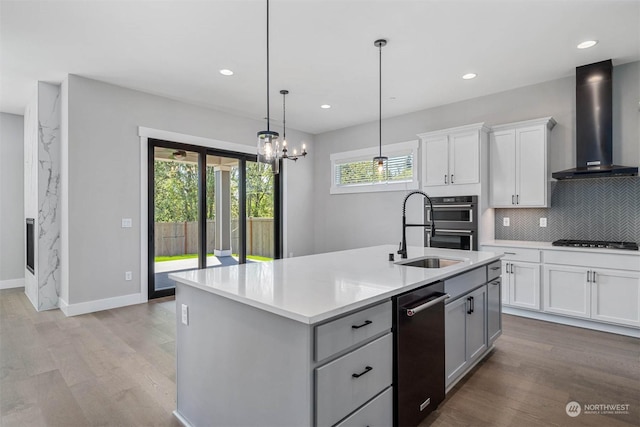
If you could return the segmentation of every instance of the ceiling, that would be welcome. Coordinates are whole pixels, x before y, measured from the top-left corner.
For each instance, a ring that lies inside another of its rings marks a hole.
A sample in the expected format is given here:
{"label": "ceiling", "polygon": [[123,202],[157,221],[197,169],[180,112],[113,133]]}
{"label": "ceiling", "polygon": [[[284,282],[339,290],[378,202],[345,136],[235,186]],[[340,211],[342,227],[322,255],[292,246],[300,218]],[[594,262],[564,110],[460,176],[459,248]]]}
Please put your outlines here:
{"label": "ceiling", "polygon": [[[383,73],[383,117],[394,116],[576,74],[574,67],[611,58],[615,66],[640,59],[640,1],[510,0],[412,0],[271,0],[271,118],[277,126],[283,117],[280,89],[287,89],[287,126],[314,134],[378,119],[378,50],[372,43],[379,38],[388,38],[388,45],[382,49]],[[259,120],[266,117],[266,79],[265,58],[266,4],[265,0],[153,1],[4,1],[0,1],[0,111],[21,115],[37,81],[60,82],[70,73]],[[600,41],[594,48],[577,50],[577,43],[591,39]],[[217,72],[224,67],[236,72],[229,78]],[[461,76],[472,71],[479,77],[464,81]],[[332,105],[330,109],[319,109],[324,103]]]}

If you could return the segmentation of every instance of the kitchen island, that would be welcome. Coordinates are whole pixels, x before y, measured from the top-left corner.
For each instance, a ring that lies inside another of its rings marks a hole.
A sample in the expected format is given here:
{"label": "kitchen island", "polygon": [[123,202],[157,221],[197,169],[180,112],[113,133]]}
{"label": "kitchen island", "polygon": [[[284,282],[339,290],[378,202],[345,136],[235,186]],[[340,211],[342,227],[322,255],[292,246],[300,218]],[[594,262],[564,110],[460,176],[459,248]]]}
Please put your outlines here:
{"label": "kitchen island", "polygon": [[[176,281],[177,327],[177,408],[175,414],[185,425],[198,426],[224,425],[297,426],[348,424],[360,419],[392,420],[392,365],[391,298],[429,284],[483,268],[500,258],[500,254],[416,247],[408,247],[408,260],[388,261],[388,254],[396,252],[396,246],[388,245],[265,262],[176,273],[169,276]],[[418,268],[397,264],[426,256],[453,259],[462,261],[443,268]]]}

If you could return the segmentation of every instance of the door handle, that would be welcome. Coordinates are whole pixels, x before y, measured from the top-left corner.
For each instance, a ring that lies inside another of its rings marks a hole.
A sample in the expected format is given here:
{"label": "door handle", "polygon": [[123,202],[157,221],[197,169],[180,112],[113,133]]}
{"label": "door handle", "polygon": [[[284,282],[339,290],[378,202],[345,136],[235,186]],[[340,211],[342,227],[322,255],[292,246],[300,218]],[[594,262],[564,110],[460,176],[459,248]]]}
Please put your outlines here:
{"label": "door handle", "polygon": [[452,173],[451,176],[450,181],[452,185],[454,182],[454,176]]}
{"label": "door handle", "polygon": [[451,296],[448,294],[443,294],[438,297],[416,307],[412,308],[406,308],[406,314],[408,317],[412,317],[416,314],[437,304],[444,300],[449,298]]}
{"label": "door handle", "polygon": [[514,268],[512,267],[514,267],[513,263],[511,264],[510,265],[510,273],[513,274],[514,272]]}
{"label": "door handle", "polygon": [[471,297],[468,297],[466,300],[468,304],[467,313],[467,314],[471,314],[472,313],[471,308]]}
{"label": "door handle", "polygon": [[512,205],[516,204],[515,203],[515,197],[516,196],[512,195]]}
{"label": "door handle", "polygon": [[519,204],[519,195],[516,195],[516,204]]}
{"label": "door handle", "polygon": [[364,375],[373,369],[371,366],[366,366],[364,371],[360,373],[356,373],[352,374],[353,379],[354,378],[358,378]]}
{"label": "door handle", "polygon": [[448,176],[446,173],[444,176],[444,183],[447,184],[448,184]]}
{"label": "door handle", "polygon": [[470,297],[471,301],[471,312],[472,314],[475,310],[475,306],[474,297]]}
{"label": "door handle", "polygon": [[594,271],[592,271],[592,283],[596,283],[596,272]]}
{"label": "door handle", "polygon": [[591,271],[587,271],[587,283],[590,283],[591,281]]}

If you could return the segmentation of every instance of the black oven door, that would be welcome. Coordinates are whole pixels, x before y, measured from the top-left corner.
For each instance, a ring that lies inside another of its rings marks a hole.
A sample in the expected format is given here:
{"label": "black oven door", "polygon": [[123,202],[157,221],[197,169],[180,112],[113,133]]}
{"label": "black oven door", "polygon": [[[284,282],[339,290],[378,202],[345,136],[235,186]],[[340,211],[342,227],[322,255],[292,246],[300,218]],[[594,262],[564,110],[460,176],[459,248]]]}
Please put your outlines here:
{"label": "black oven door", "polygon": [[[460,224],[463,223],[470,224],[474,223],[474,204],[448,205],[433,204],[433,214],[436,224],[440,222],[444,222]],[[426,218],[426,223],[430,223],[432,220],[429,207],[427,204],[425,212]]]}
{"label": "black oven door", "polygon": [[429,247],[453,249],[466,250],[477,250],[477,239],[473,230],[445,230],[436,228],[435,236],[431,236],[430,229],[425,229],[425,246]]}

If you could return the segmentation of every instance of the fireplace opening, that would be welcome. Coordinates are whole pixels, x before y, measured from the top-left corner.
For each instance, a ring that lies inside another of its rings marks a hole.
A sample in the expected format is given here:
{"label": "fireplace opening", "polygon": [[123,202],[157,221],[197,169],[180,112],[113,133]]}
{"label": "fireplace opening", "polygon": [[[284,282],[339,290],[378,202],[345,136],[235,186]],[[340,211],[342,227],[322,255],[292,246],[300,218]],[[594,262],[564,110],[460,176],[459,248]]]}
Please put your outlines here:
{"label": "fireplace opening", "polygon": [[34,266],[34,248],[35,244],[34,227],[34,218],[27,218],[26,221],[26,267],[31,273],[35,275]]}

